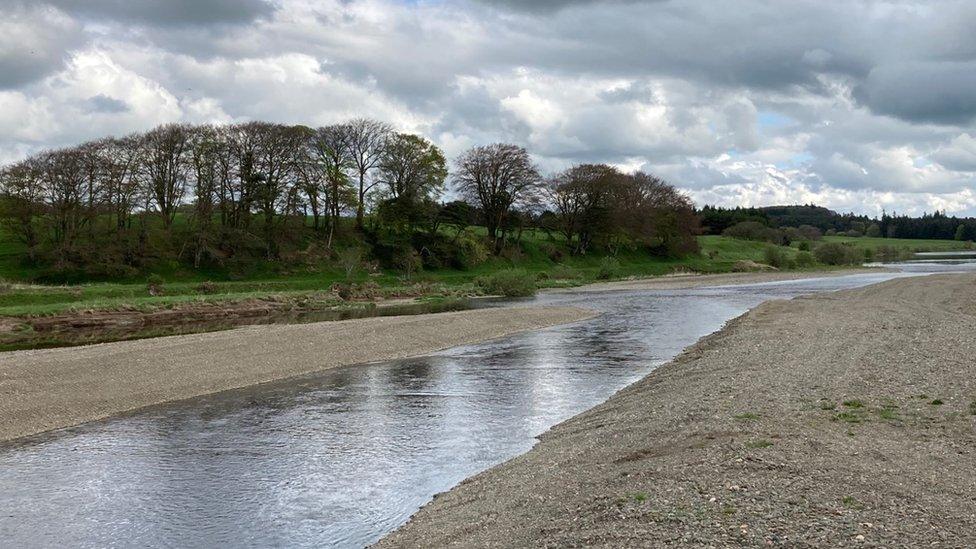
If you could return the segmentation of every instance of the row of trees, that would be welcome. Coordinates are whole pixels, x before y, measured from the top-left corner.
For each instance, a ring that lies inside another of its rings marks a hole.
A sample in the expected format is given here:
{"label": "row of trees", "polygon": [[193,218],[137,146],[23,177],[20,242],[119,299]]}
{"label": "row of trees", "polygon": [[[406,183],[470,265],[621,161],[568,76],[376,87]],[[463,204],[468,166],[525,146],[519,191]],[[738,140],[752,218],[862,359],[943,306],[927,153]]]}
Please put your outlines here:
{"label": "row of trees", "polygon": [[[755,223],[771,229],[808,226],[815,227],[827,235],[840,235],[897,238],[976,240],[976,218],[962,218],[939,212],[914,217],[883,212],[880,218],[874,219],[867,216],[851,214],[840,214],[826,208],[812,205],[797,205],[754,208],[727,208],[707,206],[698,211],[704,234],[724,234],[729,229],[744,223]],[[742,230],[736,227],[733,232]]]}
{"label": "row of trees", "polygon": [[435,239],[442,223],[485,225],[489,249],[497,254],[528,225],[562,233],[575,253],[584,254],[599,245],[611,250],[626,244],[644,246],[657,253],[676,254],[693,250],[696,219],[689,200],[660,179],[641,173],[629,175],[604,165],[581,165],[546,179],[523,147],[500,143],[472,148],[456,158],[450,178],[460,202],[439,204],[449,177],[447,160],[439,148],[421,136],[397,132],[385,123],[360,118],[346,123],[316,128],[257,122],[221,126],[168,124],[137,135],[93,141],[78,146],[39,153],[0,169],[0,207],[4,223],[27,247],[29,261],[64,269],[106,264],[138,269],[154,259],[173,259],[198,266],[234,259],[279,260],[315,244],[330,251],[343,221],[354,225],[359,235],[377,241],[377,233],[399,235],[401,243],[420,231]]}
{"label": "row of trees", "polygon": [[[216,258],[232,253],[261,235],[265,257],[277,258],[280,244],[292,237],[287,229],[297,219],[302,228],[306,211],[311,210],[314,230],[327,229],[329,240],[342,213],[353,208],[361,226],[367,201],[374,188],[383,185],[382,194],[397,197],[411,192],[411,186],[427,185],[434,191],[446,175],[445,161],[434,146],[417,136],[395,133],[382,123],[364,119],[317,129],[259,122],[227,126],[168,124],[139,135],[99,140],[68,148],[44,152],[2,169],[3,219],[26,244],[32,261],[46,250],[57,263],[82,262],[98,250],[93,246],[101,240],[128,243],[135,233],[136,247],[125,250],[126,263],[143,254],[152,227],[160,228],[169,237],[180,212],[186,213],[192,226],[192,238],[182,243],[183,253],[189,251],[197,265],[208,256]],[[434,163],[433,174],[418,173],[404,164]],[[433,185],[418,180],[426,177],[440,180]]]}

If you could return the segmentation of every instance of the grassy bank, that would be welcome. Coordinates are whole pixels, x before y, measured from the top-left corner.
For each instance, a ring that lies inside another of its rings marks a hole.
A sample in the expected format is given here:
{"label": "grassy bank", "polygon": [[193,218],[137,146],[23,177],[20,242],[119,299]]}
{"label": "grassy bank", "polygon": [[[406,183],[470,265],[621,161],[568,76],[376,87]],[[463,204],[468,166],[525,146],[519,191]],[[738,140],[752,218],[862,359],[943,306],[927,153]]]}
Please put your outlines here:
{"label": "grassy bank", "polygon": [[[295,270],[276,271],[271,264],[253,273],[231,277],[224,273],[203,273],[174,269],[154,277],[161,283],[151,296],[145,279],[65,285],[40,285],[18,282],[30,273],[19,269],[10,255],[0,256],[0,270],[6,282],[0,293],[0,316],[52,315],[69,311],[104,310],[149,310],[179,307],[188,304],[268,300],[318,308],[330,307],[346,301],[368,301],[402,298],[445,298],[482,293],[476,282],[502,270],[517,269],[533,276],[538,287],[567,287],[602,280],[664,275],[684,272],[717,273],[731,272],[744,262],[764,263],[770,244],[715,236],[699,236],[700,255],[676,259],[657,258],[640,251],[621,251],[613,259],[597,254],[580,257],[563,254],[557,242],[553,242],[541,233],[527,235],[520,251],[503,257],[491,258],[476,267],[466,270],[431,270],[414,273],[409,279],[394,271],[372,272],[357,271],[348,277],[338,266],[324,265]],[[954,241],[826,237],[824,241],[841,243],[862,249],[890,247],[908,251],[937,251],[965,249],[966,243]],[[792,258],[803,252],[794,247],[775,247],[785,256]],[[336,296],[336,288],[351,289],[352,295]],[[806,270],[824,270],[827,266],[811,265]]]}

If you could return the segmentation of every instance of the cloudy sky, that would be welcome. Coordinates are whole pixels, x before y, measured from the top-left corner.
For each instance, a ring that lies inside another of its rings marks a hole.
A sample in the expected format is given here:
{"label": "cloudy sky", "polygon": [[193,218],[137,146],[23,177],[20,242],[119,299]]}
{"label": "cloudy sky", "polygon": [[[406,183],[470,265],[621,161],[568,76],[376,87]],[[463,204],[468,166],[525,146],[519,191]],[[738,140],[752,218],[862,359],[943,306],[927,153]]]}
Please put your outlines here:
{"label": "cloudy sky", "polygon": [[664,176],[702,204],[761,205],[814,202],[843,211],[919,213],[936,209],[976,216],[976,2],[971,1],[677,0],[0,0],[0,162],[17,159],[32,151],[146,129],[166,121],[229,122],[256,119],[321,126],[355,116],[370,116],[427,136],[453,156],[470,145],[501,141],[525,145],[547,171],[579,162],[608,162],[629,170],[642,169]]}

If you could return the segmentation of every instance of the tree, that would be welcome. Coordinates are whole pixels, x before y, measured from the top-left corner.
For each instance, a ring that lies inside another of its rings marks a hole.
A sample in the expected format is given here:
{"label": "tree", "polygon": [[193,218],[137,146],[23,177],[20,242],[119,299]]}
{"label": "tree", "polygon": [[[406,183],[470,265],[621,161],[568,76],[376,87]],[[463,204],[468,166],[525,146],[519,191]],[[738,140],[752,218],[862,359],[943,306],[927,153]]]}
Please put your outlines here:
{"label": "tree", "polygon": [[438,197],[442,193],[447,173],[446,160],[440,149],[422,137],[410,134],[394,133],[386,142],[377,165],[379,182],[385,185],[389,196],[394,199],[412,201]]}
{"label": "tree", "polygon": [[358,198],[356,224],[358,228],[362,228],[365,211],[365,206],[368,193],[375,186],[376,182],[367,182],[367,174],[375,168],[380,160],[387,139],[392,130],[388,124],[369,119],[360,118],[354,120],[347,125],[349,152],[358,177]]}
{"label": "tree", "polygon": [[343,208],[354,201],[355,190],[351,189],[348,171],[356,166],[352,156],[351,137],[351,126],[347,124],[339,124],[318,128],[315,132],[311,145],[326,182],[326,209],[330,216],[327,246],[331,248],[334,233],[339,221]]}
{"label": "tree", "polygon": [[45,191],[36,158],[29,158],[20,162],[5,167],[0,173],[0,191],[4,195],[0,207],[0,214],[4,223],[27,246],[28,261],[33,264],[37,258],[37,247],[41,241],[37,225],[38,218],[43,214],[43,202]]}
{"label": "tree", "polygon": [[460,194],[481,208],[495,254],[500,253],[504,242],[506,222],[514,206],[537,199],[540,185],[540,174],[525,149],[515,145],[501,143],[471,148],[456,159],[456,170],[453,181]]}
{"label": "tree", "polygon": [[145,134],[142,140],[142,166],[148,186],[148,196],[156,208],[167,230],[171,227],[178,207],[181,203],[187,189],[187,181],[189,173],[189,150],[192,131],[190,126],[183,124],[168,124],[154,129]]}
{"label": "tree", "polygon": [[412,231],[413,227],[420,222],[430,222],[430,230],[435,233],[439,222],[437,215],[439,209],[435,200],[442,193],[447,173],[446,160],[441,150],[422,137],[409,134],[397,133],[391,135],[387,141],[377,166],[377,181],[381,183],[388,198],[380,203],[379,216],[384,223]]}
{"label": "tree", "polygon": [[556,211],[558,222],[558,227],[576,254],[585,254],[595,237],[610,238],[612,230],[612,218],[614,206],[614,196],[623,180],[624,176],[616,169],[606,165],[583,164],[570,168],[550,179],[548,185],[549,197]]}

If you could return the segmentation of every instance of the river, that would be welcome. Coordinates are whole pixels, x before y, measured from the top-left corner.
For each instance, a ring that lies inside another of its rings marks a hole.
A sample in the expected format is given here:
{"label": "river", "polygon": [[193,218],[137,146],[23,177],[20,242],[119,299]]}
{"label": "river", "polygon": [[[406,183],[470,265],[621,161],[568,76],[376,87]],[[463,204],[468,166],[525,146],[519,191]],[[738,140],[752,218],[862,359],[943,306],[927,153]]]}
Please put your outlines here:
{"label": "river", "polygon": [[605,400],[618,390],[644,376],[701,337],[765,300],[858,287],[897,277],[974,268],[974,264],[915,262],[901,265],[902,272],[883,272],[805,280],[690,290],[546,293],[528,303],[578,305],[605,313],[596,319],[471,346],[458,347],[426,357],[341,368],[301,378],[149,408],[127,415],[0,445],[0,540],[5,547],[360,547],[375,541],[408,519],[421,505],[463,479],[530,449],[538,435],[553,425]]}

